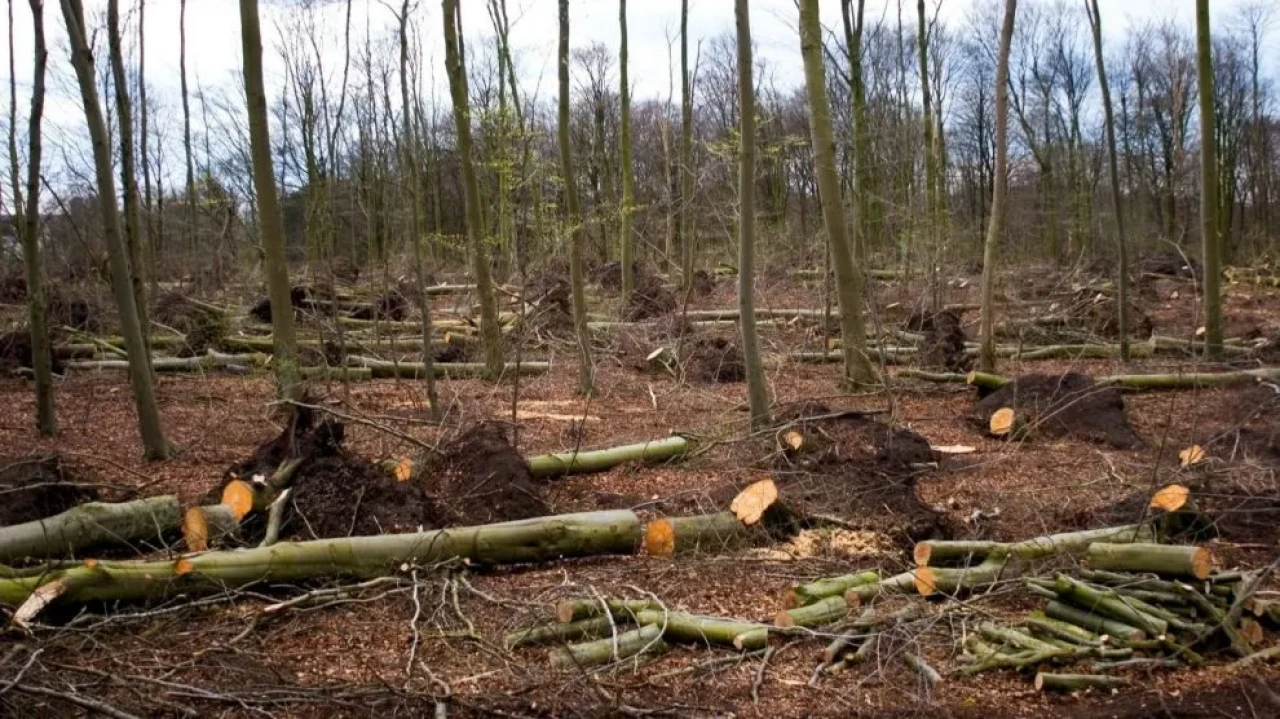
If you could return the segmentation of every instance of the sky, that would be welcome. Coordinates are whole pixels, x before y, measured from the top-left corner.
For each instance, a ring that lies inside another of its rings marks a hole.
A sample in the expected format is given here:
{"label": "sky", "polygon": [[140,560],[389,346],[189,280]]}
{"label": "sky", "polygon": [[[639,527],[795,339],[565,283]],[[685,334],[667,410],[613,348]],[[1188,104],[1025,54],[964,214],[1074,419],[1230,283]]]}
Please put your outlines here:
{"label": "sky", "polygon": [[[235,0],[187,0],[188,69],[191,86],[224,87],[239,93],[240,47],[238,4]],[[636,99],[668,95],[668,37],[678,40],[680,0],[633,0],[629,3],[630,69]],[[547,97],[554,91],[558,0],[507,0],[512,23],[511,41],[520,62],[524,92]],[[802,79],[795,0],[749,0],[758,62],[763,60],[780,85],[799,85]],[[153,92],[172,99],[179,95],[179,0],[146,0],[147,79]],[[1101,0],[1104,32],[1108,37],[1120,38],[1130,24],[1168,17],[1190,29],[1194,21],[1194,0]],[[571,0],[571,39],[576,48],[598,40],[616,52],[619,31],[617,0]],[[423,39],[423,55],[435,70],[438,92],[443,92],[444,82],[440,0],[417,0],[416,16]],[[690,28],[694,40],[733,31],[732,0],[690,0]],[[278,22],[290,0],[262,0],[265,70],[269,94],[280,88],[284,70],[275,49],[279,39]],[[25,115],[32,43],[28,0],[13,0],[20,116]],[[74,135],[83,118],[74,86],[65,80],[51,83],[46,115],[48,122]],[[45,25],[49,40],[51,69],[71,78],[60,0],[45,0]],[[398,7],[400,0],[353,0],[353,33],[363,34],[366,18],[374,30],[391,27],[394,18],[387,1]],[[483,0],[461,0],[465,36],[473,49],[492,35]],[[961,26],[976,4],[995,0],[940,0],[925,0],[949,26]],[[869,21],[882,17],[895,23],[899,0],[867,0],[866,15]],[[1263,67],[1269,77],[1280,77],[1280,16]],[[1246,0],[1211,0],[1214,23],[1225,22]],[[320,3],[332,29],[341,29],[344,0],[312,0]],[[839,0],[821,0],[822,21],[829,29],[840,29]],[[106,0],[84,0],[89,18],[105,18]],[[340,64],[342,49],[340,34],[325,46],[334,66]],[[0,39],[5,53],[0,78],[8,90],[8,31]],[[136,0],[120,0],[130,23],[136,22]],[[904,0],[904,21],[915,22],[915,2]],[[1076,0],[1066,0],[1066,8],[1077,13]]]}

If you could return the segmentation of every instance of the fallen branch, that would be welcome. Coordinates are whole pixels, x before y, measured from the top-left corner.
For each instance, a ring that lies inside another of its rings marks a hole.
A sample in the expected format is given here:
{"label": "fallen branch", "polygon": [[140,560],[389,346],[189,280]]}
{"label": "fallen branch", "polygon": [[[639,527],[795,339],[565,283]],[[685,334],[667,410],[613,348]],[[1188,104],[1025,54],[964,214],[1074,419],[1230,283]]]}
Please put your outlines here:
{"label": "fallen branch", "polygon": [[648,625],[633,630],[587,643],[576,644],[552,650],[550,657],[552,666],[560,669],[577,667],[582,668],[598,666],[644,654],[661,654],[667,650],[668,646],[662,639],[662,628],[657,625]]}
{"label": "fallen branch", "polygon": [[1048,691],[1052,690],[1065,691],[1076,691],[1089,688],[1102,688],[1107,689],[1125,686],[1130,682],[1127,678],[1107,675],[1055,674],[1040,672],[1035,677],[1034,684],[1037,691]]}
{"label": "fallen branch", "polygon": [[676,459],[683,455],[689,447],[689,442],[685,437],[673,436],[664,439],[598,450],[555,453],[534,456],[526,459],[533,477],[540,478],[605,471],[621,464],[632,461],[660,461]]}
{"label": "fallen branch", "polygon": [[181,522],[181,508],[175,496],[161,496],[121,503],[86,503],[45,519],[0,528],[0,563],[19,559],[73,556],[83,549],[101,544],[149,541],[162,546],[164,536],[178,529]]}

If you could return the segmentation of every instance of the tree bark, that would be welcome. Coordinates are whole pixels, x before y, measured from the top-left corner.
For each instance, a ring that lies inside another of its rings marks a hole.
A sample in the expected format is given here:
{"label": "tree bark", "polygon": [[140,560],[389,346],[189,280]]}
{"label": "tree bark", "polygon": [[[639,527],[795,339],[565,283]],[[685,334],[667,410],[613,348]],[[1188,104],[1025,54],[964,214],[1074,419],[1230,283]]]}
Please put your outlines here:
{"label": "tree bark", "polygon": [[630,461],[664,461],[678,458],[689,449],[689,441],[683,437],[673,436],[658,440],[598,450],[554,453],[535,456],[528,459],[529,468],[535,478],[546,478],[574,474],[601,472]]}
{"label": "tree bark", "polygon": [[57,430],[52,380],[51,343],[48,325],[40,247],[40,180],[42,145],[41,127],[46,85],[47,52],[44,30],[42,0],[28,0],[33,20],[33,64],[31,97],[28,121],[28,156],[25,199],[20,190],[16,132],[17,120],[16,69],[14,59],[14,44],[13,3],[9,1],[10,130],[9,147],[13,188],[13,219],[21,241],[27,290],[28,319],[32,345],[33,371],[35,380],[37,429],[41,435],[52,436]]}
{"label": "tree bark", "polygon": [[588,327],[582,259],[585,231],[579,200],[570,141],[569,50],[570,46],[569,23],[569,0],[559,0],[559,61],[558,80],[559,84],[557,133],[564,188],[567,224],[571,234],[570,253],[570,271],[573,317],[580,361],[579,390],[585,396],[594,391],[594,368],[592,359],[590,331]]}
{"label": "tree bark", "polygon": [[693,167],[693,111],[692,82],[689,54],[688,0],[681,0],[681,95],[682,99],[681,114],[679,220],[679,231],[681,250],[682,289],[686,292],[691,288],[695,253],[696,224],[693,213],[694,198]]}
{"label": "tree bark", "polygon": [[660,609],[638,611],[634,617],[639,624],[656,626],[662,629],[663,639],[710,645],[735,646],[735,641],[741,634],[761,630],[768,630],[767,625],[754,622],[665,611]]}
{"label": "tree bark", "polygon": [[481,565],[521,564],[584,556],[633,553],[640,540],[641,521],[635,513],[623,510],[551,516],[505,523],[410,533],[281,543],[266,547],[187,555],[176,560],[99,562],[94,565],[58,569],[38,576],[0,579],[0,603],[17,606],[42,584],[61,581],[65,587],[60,600],[70,602],[152,599],[179,593],[193,594],[224,591],[267,581],[281,583],[337,577],[369,578],[396,573],[402,565],[427,566],[450,559],[465,559]]}
{"label": "tree bark", "polygon": [[1152,573],[1168,576],[1190,577],[1202,581],[1207,580],[1212,570],[1213,558],[1209,550],[1203,547],[1140,543],[1132,544],[1114,544],[1103,542],[1089,544],[1088,551],[1089,566],[1097,570]]}
{"label": "tree bark", "polygon": [[519,364],[511,363],[500,365],[496,375],[487,363],[453,363],[435,362],[430,365],[424,363],[396,362],[354,356],[347,359],[351,366],[370,369],[373,378],[389,378],[418,379],[430,376],[437,378],[480,378],[497,379],[514,376],[517,372],[521,375],[528,376],[544,374],[550,370],[550,363],[525,361]]}
{"label": "tree bark", "polygon": [[1009,59],[1018,0],[1006,0],[1001,31],[995,83],[995,154],[991,216],[984,247],[981,287],[981,304],[979,368],[982,372],[993,373],[996,366],[995,339],[995,286],[998,246],[1003,236],[1008,190],[1008,105]]}
{"label": "tree bark", "polygon": [[591,642],[571,645],[553,650],[550,656],[552,666],[563,669],[592,667],[631,658],[641,654],[661,654],[669,648],[662,638],[662,631],[659,626],[648,625],[643,627]]}
{"label": "tree bark", "polygon": [[622,298],[629,298],[634,288],[634,257],[635,243],[632,233],[632,215],[635,199],[631,120],[631,105],[629,79],[629,62],[626,0],[619,0],[620,47],[619,54],[620,78],[620,98],[621,108],[620,129],[622,188],[621,227],[620,236],[621,250]]}
{"label": "tree bark", "polygon": [[270,135],[262,65],[262,47],[257,0],[240,0],[239,5],[241,23],[245,86],[253,171],[253,182],[257,199],[261,236],[272,314],[272,328],[274,339],[273,365],[275,369],[279,393],[284,399],[297,400],[301,398],[302,388],[295,337],[291,291],[286,258],[283,219],[280,208],[271,153]]}
{"label": "tree bark", "polygon": [[739,165],[738,186],[739,208],[739,254],[738,303],[748,399],[752,427],[759,430],[770,422],[769,401],[761,358],[754,305],[755,211],[756,175],[755,168],[756,138],[752,48],[748,0],[735,0],[739,112]]}
{"label": "tree bark", "polygon": [[1048,691],[1052,690],[1073,692],[1078,690],[1091,688],[1108,689],[1121,687],[1129,684],[1129,678],[1106,675],[1060,674],[1038,672],[1033,683],[1038,691]]}
{"label": "tree bark", "polygon": [[481,309],[481,331],[485,347],[485,361],[490,378],[496,379],[502,371],[503,356],[497,306],[490,269],[490,255],[482,215],[480,192],[472,155],[471,114],[465,60],[461,51],[459,8],[457,0],[443,0],[446,64],[451,92],[467,220],[467,234]]}
{"label": "tree bark", "polygon": [[130,280],[131,274],[128,255],[120,234],[119,217],[114,200],[116,193],[107,131],[95,85],[94,62],[86,39],[82,0],[61,0],[62,7],[86,120],[94,151],[95,172],[98,186],[103,225],[103,232],[109,255],[113,288],[130,362],[130,374],[145,455],[150,459],[166,459],[172,450],[165,438],[155,396],[153,379],[147,360],[147,349]]}
{"label": "tree bark", "polygon": [[94,502],[83,504],[48,518],[0,528],[0,562],[34,558],[40,559],[74,556],[82,550],[103,544],[149,541],[163,547],[164,536],[178,529],[181,522],[181,512],[178,500],[175,496],[160,496],[118,504]]}
{"label": "tree bark", "polygon": [[1201,183],[1201,199],[1202,264],[1204,284],[1205,340],[1206,358],[1217,359],[1221,354],[1223,336],[1221,286],[1222,240],[1218,218],[1218,170],[1215,144],[1214,85],[1209,10],[1209,0],[1196,0],[1197,69],[1199,92]]}
{"label": "tree bark", "polygon": [[822,54],[823,46],[817,0],[800,0],[800,35],[810,113],[810,127],[814,161],[827,236],[830,243],[837,284],[837,292],[841,313],[842,346],[845,359],[844,382],[854,387],[875,384],[877,378],[865,350],[865,333],[863,321],[863,268],[855,264],[851,245],[847,233],[837,171],[830,109]]}
{"label": "tree bark", "polygon": [[743,523],[734,512],[728,511],[713,514],[655,519],[646,525],[643,548],[646,555],[669,558],[677,555],[696,552],[717,553],[736,546],[752,534],[762,531],[758,526],[752,527]]}
{"label": "tree bark", "polygon": [[824,578],[802,585],[797,586],[789,590],[784,602],[788,608],[807,605],[832,596],[842,596],[850,589],[854,587],[880,581],[880,574],[875,571],[866,571],[853,574]]}

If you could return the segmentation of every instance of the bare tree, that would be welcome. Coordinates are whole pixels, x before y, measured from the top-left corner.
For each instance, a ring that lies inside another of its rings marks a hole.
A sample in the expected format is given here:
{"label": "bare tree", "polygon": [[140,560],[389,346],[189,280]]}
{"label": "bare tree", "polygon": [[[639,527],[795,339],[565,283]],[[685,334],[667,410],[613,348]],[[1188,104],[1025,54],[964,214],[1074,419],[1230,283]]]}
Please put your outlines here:
{"label": "bare tree", "polygon": [[1017,8],[1017,0],[1005,0],[1004,16],[1001,26],[995,85],[995,154],[991,216],[984,248],[981,287],[981,308],[979,369],[985,372],[994,372],[996,363],[995,351],[994,294],[997,247],[1003,235],[1008,191],[1008,148],[1009,60]]}
{"label": "bare tree", "polygon": [[167,459],[172,450],[165,438],[154,390],[153,378],[147,358],[146,344],[133,293],[129,258],[120,233],[119,216],[115,202],[116,193],[107,128],[94,82],[94,62],[88,45],[82,0],[61,0],[61,4],[88,130],[92,141],[96,177],[104,238],[107,246],[114,293],[119,312],[125,348],[129,358],[129,370],[145,454],[148,459]]}
{"label": "bare tree", "polygon": [[558,140],[564,187],[566,219],[571,234],[570,253],[571,288],[574,324],[579,349],[580,367],[579,390],[584,394],[591,394],[594,388],[594,372],[586,313],[585,282],[582,264],[584,233],[576,178],[574,173],[572,148],[570,142],[570,127],[569,67],[570,53],[569,16],[569,0],[559,0],[559,38],[558,59],[559,65]]}
{"label": "bare tree", "polygon": [[130,279],[144,339],[148,344],[147,360],[150,361],[149,340],[150,323],[146,289],[141,218],[135,169],[134,141],[131,104],[128,92],[128,83],[123,57],[119,7],[119,0],[108,0],[108,44],[119,134],[120,178],[123,194],[125,240],[130,262],[131,275]]}
{"label": "bare tree", "polygon": [[623,194],[621,213],[621,229],[620,233],[621,257],[622,297],[629,298],[634,288],[634,239],[632,235],[632,213],[635,200],[634,171],[632,163],[631,107],[628,67],[629,60],[628,51],[627,14],[626,0],[619,0],[620,45],[619,60],[620,67],[621,137],[621,166]]}
{"label": "bare tree", "polygon": [[1219,222],[1218,173],[1215,143],[1214,84],[1208,0],[1196,0],[1197,68],[1201,134],[1200,150],[1201,172],[1201,224],[1203,255],[1205,329],[1205,353],[1208,358],[1215,359],[1221,355],[1223,342],[1221,292],[1220,286],[1222,241]]}
{"label": "bare tree", "polygon": [[735,0],[735,10],[737,42],[739,114],[739,234],[738,301],[749,404],[752,427],[758,429],[770,423],[769,402],[760,353],[754,305],[755,253],[756,136],[755,103],[753,76],[752,45],[748,0]]}

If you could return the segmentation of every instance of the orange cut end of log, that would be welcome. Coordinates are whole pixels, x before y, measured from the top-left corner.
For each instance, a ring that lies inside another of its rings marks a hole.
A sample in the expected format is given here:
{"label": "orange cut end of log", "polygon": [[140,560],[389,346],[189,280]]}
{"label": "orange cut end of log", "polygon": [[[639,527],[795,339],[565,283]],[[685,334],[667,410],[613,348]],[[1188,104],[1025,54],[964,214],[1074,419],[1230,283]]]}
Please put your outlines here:
{"label": "orange cut end of log", "polygon": [[407,481],[411,478],[414,466],[413,460],[409,458],[403,458],[396,463],[393,468],[392,473],[395,479],[399,482],[403,482]]}
{"label": "orange cut end of log", "polygon": [[174,569],[175,576],[182,576],[191,573],[195,570],[194,564],[189,560],[185,558],[180,558],[175,562]]}
{"label": "orange cut end of log", "polygon": [[919,595],[927,597],[937,592],[936,579],[933,570],[926,566],[921,566],[914,570],[914,582],[915,588]]}
{"label": "orange cut end of log", "polygon": [[643,545],[644,553],[649,556],[666,557],[672,557],[675,552],[675,538],[674,525],[666,518],[651,521],[646,525]]}
{"label": "orange cut end of log", "polygon": [[1197,464],[1203,461],[1206,457],[1205,450],[1199,445],[1192,445],[1179,452],[1180,466],[1185,467]]}
{"label": "orange cut end of log", "polygon": [[1002,437],[1007,436],[1013,431],[1015,419],[1015,414],[1013,409],[1008,407],[1002,407],[993,413],[989,422],[989,431],[993,436]]}
{"label": "orange cut end of log", "polygon": [[784,610],[778,612],[775,616],[774,625],[780,627],[787,628],[795,626],[795,621],[789,611]]}
{"label": "orange cut end of log", "polygon": [[556,613],[557,621],[561,623],[568,623],[574,621],[574,602],[566,600],[557,603],[556,608]]}
{"label": "orange cut end of log", "polygon": [[1173,484],[1162,488],[1155,493],[1150,500],[1149,508],[1169,512],[1174,512],[1185,506],[1189,499],[1190,491],[1187,487],[1177,484]]}
{"label": "orange cut end of log", "polygon": [[221,503],[230,507],[237,521],[241,520],[252,511],[254,502],[254,490],[248,483],[239,479],[230,481],[224,488]]}
{"label": "orange cut end of log", "polygon": [[1038,671],[1034,680],[1034,686],[1037,691],[1043,691],[1044,679],[1044,674]]}
{"label": "orange cut end of log", "polygon": [[966,375],[966,384],[973,385],[977,376],[977,370],[971,371]]}
{"label": "orange cut end of log", "polygon": [[1212,571],[1213,563],[1213,556],[1211,551],[1204,547],[1198,547],[1193,555],[1191,565],[1192,575],[1197,579],[1203,581],[1208,579]]}
{"label": "orange cut end of log", "polygon": [[84,561],[84,566],[88,569],[92,570],[97,568],[99,561],[91,558]]}
{"label": "orange cut end of log", "polygon": [[913,549],[913,561],[917,567],[924,567],[928,566],[931,556],[931,546],[926,542],[918,542]]}
{"label": "orange cut end of log", "polygon": [[778,499],[778,491],[775,483],[771,477],[757,482],[750,485],[737,495],[731,502],[730,509],[738,519],[748,526],[758,523],[765,513]]}
{"label": "orange cut end of log", "polygon": [[1265,637],[1265,633],[1260,623],[1252,619],[1247,618],[1240,620],[1239,630],[1242,637],[1251,644],[1258,644],[1264,641]]}
{"label": "orange cut end of log", "polygon": [[786,446],[790,448],[793,451],[797,451],[801,450],[804,444],[804,439],[803,434],[798,431],[793,430],[786,432],[783,436],[783,440]]}
{"label": "orange cut end of log", "polygon": [[202,507],[192,507],[187,509],[184,515],[182,527],[183,531],[184,541],[190,551],[197,552],[207,551],[209,535],[207,518]]}

